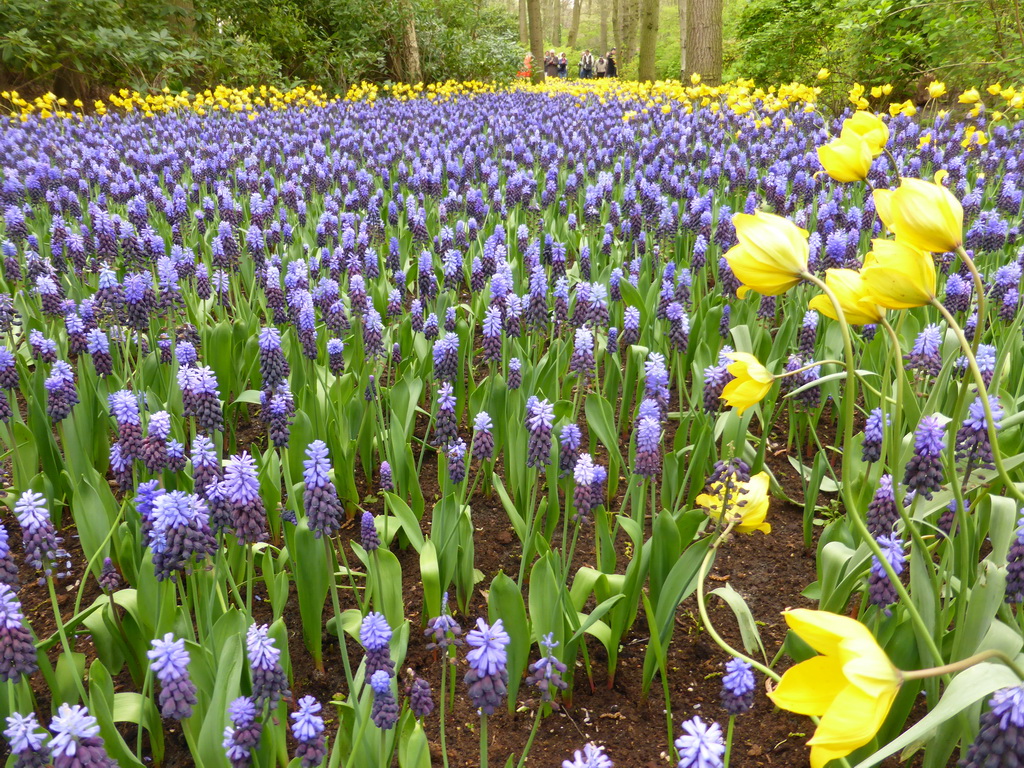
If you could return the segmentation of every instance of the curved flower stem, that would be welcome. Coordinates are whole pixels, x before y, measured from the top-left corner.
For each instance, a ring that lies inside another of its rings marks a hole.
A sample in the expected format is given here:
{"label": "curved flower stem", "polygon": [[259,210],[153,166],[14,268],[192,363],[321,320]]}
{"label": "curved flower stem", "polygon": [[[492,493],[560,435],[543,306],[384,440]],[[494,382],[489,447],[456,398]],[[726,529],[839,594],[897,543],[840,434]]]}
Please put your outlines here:
{"label": "curved flower stem", "polygon": [[937,665],[945,663],[942,654],[931,632],[901,581],[882,551],[880,546],[868,530],[864,517],[856,507],[851,486],[854,470],[853,466],[854,456],[849,449],[853,442],[853,424],[856,406],[855,365],[851,335],[842,307],[835,294],[824,281],[806,271],[802,276],[814,284],[826,294],[834,307],[843,339],[847,372],[846,391],[842,401],[844,426],[842,453],[842,481],[840,491],[846,512],[847,519],[851,521],[859,535],[883,567],[896,590],[918,633]]}
{"label": "curved flower stem", "polygon": [[777,683],[781,680],[780,676],[769,667],[737,650],[727,643],[718,633],[712,624],[707,612],[704,594],[704,585],[710,563],[714,556],[717,546],[730,531],[734,524],[730,524],[726,527],[721,535],[710,547],[701,565],[698,575],[696,593],[700,617],[709,635],[721,648],[734,657],[742,660],[758,670]]}
{"label": "curved flower stem", "polygon": [[899,672],[904,680],[921,679],[960,672],[968,668],[991,659],[997,660],[1010,668],[1018,678],[1024,681],[1024,673],[1009,656],[997,649],[989,649],[962,660],[938,667],[928,668],[920,670],[903,671]]}
{"label": "curved flower stem", "polygon": [[978,309],[978,314],[977,329],[971,344],[972,353],[976,354],[983,330],[985,325],[986,313],[986,301],[981,277],[973,260],[967,253],[962,245],[957,248],[957,253],[968,269],[971,272]]}
{"label": "curved flower stem", "polygon": [[[999,447],[997,431],[990,404],[986,385],[977,363],[974,351],[968,342],[962,330],[948,311],[937,299],[932,299],[932,305],[938,310],[958,339],[963,350],[976,385],[978,389],[978,395],[984,409],[989,440],[992,448],[993,460],[998,475],[1006,486],[1008,492],[1020,502],[1024,502],[1024,495],[1009,476],[1003,464],[1002,452]],[[976,341],[981,333],[975,333]]]}
{"label": "curved flower stem", "polygon": [[896,385],[896,405],[891,433],[893,451],[895,454],[898,443],[903,433],[902,426],[904,395],[904,378],[902,348],[898,335],[893,327],[888,322],[883,316],[881,323],[889,336],[892,347],[892,361],[895,367]]}

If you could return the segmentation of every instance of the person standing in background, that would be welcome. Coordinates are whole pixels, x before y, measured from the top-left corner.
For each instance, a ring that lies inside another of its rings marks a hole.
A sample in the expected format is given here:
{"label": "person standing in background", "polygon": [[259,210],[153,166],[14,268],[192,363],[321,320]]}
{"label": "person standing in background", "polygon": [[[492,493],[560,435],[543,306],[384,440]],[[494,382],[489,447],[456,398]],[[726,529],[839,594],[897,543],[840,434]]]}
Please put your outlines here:
{"label": "person standing in background", "polygon": [[581,77],[584,79],[589,79],[593,77],[594,67],[595,62],[593,55],[589,50],[585,50],[581,58],[580,67]]}
{"label": "person standing in background", "polygon": [[563,52],[558,59],[558,76],[563,79],[566,79],[568,75],[568,62],[566,54]]}
{"label": "person standing in background", "polygon": [[604,78],[606,75],[606,68],[607,64],[605,58],[601,57],[597,59],[595,67],[595,73],[597,78]]}
{"label": "person standing in background", "polygon": [[617,66],[615,58],[616,50],[614,49],[608,52],[606,59],[606,77],[617,77]]}
{"label": "person standing in background", "polygon": [[553,78],[558,76],[558,61],[557,56],[554,51],[549,51],[545,57],[545,71],[546,77]]}

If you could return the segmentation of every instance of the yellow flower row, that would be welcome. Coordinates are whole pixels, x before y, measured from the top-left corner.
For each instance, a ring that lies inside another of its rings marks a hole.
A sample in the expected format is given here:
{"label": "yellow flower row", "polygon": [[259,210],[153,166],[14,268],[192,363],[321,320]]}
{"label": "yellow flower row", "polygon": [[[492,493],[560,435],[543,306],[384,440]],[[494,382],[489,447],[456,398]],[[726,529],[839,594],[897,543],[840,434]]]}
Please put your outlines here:
{"label": "yellow flower row", "polygon": [[[859,110],[866,110],[870,108],[870,101],[864,94],[869,93],[871,98],[877,102],[890,96],[893,90],[892,84],[888,83],[868,89],[860,83],[854,83],[849,90],[848,99]],[[1001,83],[994,83],[986,87],[987,94],[1003,99],[1002,110],[1015,111],[1024,109],[1024,91],[1014,87],[1004,88]],[[985,112],[986,106],[977,87],[972,87],[959,94],[957,100],[960,105],[973,105],[968,115],[976,118]],[[916,114],[917,108],[912,100],[888,104],[889,115],[905,114],[909,116]],[[929,101],[941,98],[949,94],[946,83],[936,80],[928,83],[927,92]],[[995,110],[989,115],[994,122],[1002,119],[1006,116],[1003,111]],[[819,79],[826,79],[829,75],[825,69],[819,72]],[[944,115],[946,110],[940,110],[938,114]]]}
{"label": "yellow flower row", "polygon": [[[174,111],[192,111],[201,115],[211,111],[245,112],[263,108],[278,110],[296,107],[322,106],[337,99],[327,95],[320,86],[301,86],[285,91],[272,86],[260,85],[238,89],[221,86],[194,93],[184,90],[176,93],[167,88],[148,94],[122,88],[105,99],[96,100],[90,105],[96,114],[103,115],[113,112],[142,114],[148,117]],[[8,105],[11,113],[25,119],[31,115],[72,119],[80,119],[84,116],[85,104],[79,98],[71,102],[50,93],[28,101],[16,91],[2,91],[0,95],[0,110]]]}

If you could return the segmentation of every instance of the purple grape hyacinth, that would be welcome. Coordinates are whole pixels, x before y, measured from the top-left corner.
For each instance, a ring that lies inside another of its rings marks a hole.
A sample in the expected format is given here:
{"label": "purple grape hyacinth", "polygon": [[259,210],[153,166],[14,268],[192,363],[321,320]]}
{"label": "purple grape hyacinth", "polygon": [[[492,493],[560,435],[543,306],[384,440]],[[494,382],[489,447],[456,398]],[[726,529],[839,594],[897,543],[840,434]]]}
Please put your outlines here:
{"label": "purple grape hyacinth", "polygon": [[54,768],[116,768],[117,763],[107,755],[96,718],[90,715],[85,706],[62,703],[58,709],[58,713],[51,720],[50,729],[54,734],[48,745]]}
{"label": "purple grape hyacinth", "polygon": [[532,395],[527,402],[526,411],[526,426],[529,432],[527,454],[527,467],[540,468],[548,465],[551,461],[551,437],[554,418],[554,407],[548,400],[539,400]]}
{"label": "purple grape hyacinth", "polygon": [[959,768],[988,768],[992,766],[1018,766],[1024,764],[1024,684],[997,690],[988,701],[988,710],[981,715],[979,732],[958,764]]}
{"label": "purple grape hyacinth", "polygon": [[29,676],[35,673],[38,668],[34,638],[25,623],[21,605],[16,593],[9,585],[0,583],[0,680],[17,681],[23,676]]}
{"label": "purple grape hyacinth", "polygon": [[469,695],[473,703],[483,714],[493,715],[505,694],[508,681],[506,649],[511,640],[504,630],[502,620],[498,618],[492,626],[479,617],[476,627],[467,634],[465,642],[473,648],[466,654],[470,669],[465,676],[464,680],[469,690]]}
{"label": "purple grape hyacinth", "polygon": [[252,681],[252,700],[258,711],[267,703],[270,711],[274,710],[281,699],[290,697],[291,693],[288,687],[288,681],[280,662],[281,651],[276,646],[274,639],[269,636],[269,627],[265,624],[261,625],[251,624],[246,633],[246,645]]}
{"label": "purple grape hyacinth", "polygon": [[728,714],[732,716],[743,714],[750,710],[753,705],[754,695],[756,684],[752,668],[748,662],[735,658],[727,662],[725,666],[726,670],[722,680],[722,688],[720,695],[722,705]]}
{"label": "purple grape hyacinth", "polygon": [[614,768],[614,764],[604,751],[605,747],[596,745],[592,743],[587,743],[582,751],[577,749],[572,760],[564,760],[562,763],[562,768]]}
{"label": "purple grape hyacinth", "polygon": [[531,673],[526,679],[527,684],[536,686],[540,694],[542,702],[550,704],[556,710],[560,707],[554,698],[559,691],[567,689],[568,684],[562,677],[567,671],[567,666],[556,657],[553,652],[559,643],[555,641],[552,633],[548,633],[541,639],[540,644],[545,652],[538,661],[531,664],[529,668]]}
{"label": "purple grape hyacinth", "polygon": [[297,743],[295,757],[300,760],[301,768],[314,768],[321,765],[327,753],[325,743],[324,735],[325,726],[323,718],[318,714],[323,707],[313,696],[307,695],[299,699],[297,703],[297,711],[290,714],[292,720],[291,731]]}
{"label": "purple grape hyacinth", "polygon": [[[71,568],[68,554],[60,545],[62,539],[58,537],[46,507],[46,498],[41,494],[27,489],[14,505],[14,512],[22,529],[22,540],[25,559],[34,568],[42,572],[43,576],[61,578],[65,573],[53,571],[61,560],[66,561],[66,567]],[[40,584],[45,579],[40,578]]]}
{"label": "purple grape hyacinth", "polygon": [[940,490],[943,478],[941,455],[945,441],[945,429],[935,415],[922,418],[915,433],[915,441],[914,454],[907,463],[904,481],[908,488],[919,493],[926,499],[930,500],[934,492]]}
{"label": "purple grape hyacinth", "polygon": [[320,440],[315,440],[309,444],[306,450],[307,459],[303,462],[303,472],[304,484],[303,501],[310,529],[318,540],[323,536],[332,536],[340,529],[344,515],[342,505],[334,485],[329,476],[330,467],[327,444]]}
{"label": "purple grape hyacinth", "polygon": [[390,676],[394,675],[394,662],[390,657],[390,651],[389,644],[393,634],[392,630],[383,614],[378,612],[371,612],[363,618],[360,628],[360,641],[366,652],[365,664],[366,668],[365,677],[369,680],[376,671],[384,671]]}
{"label": "purple grape hyacinth", "polygon": [[725,745],[721,728],[716,721],[708,725],[697,715],[682,723],[684,733],[675,740],[675,745],[679,755],[678,768],[722,768]]}
{"label": "purple grape hyacinth", "polygon": [[239,545],[252,544],[267,539],[266,514],[260,490],[255,463],[247,451],[229,458],[225,464],[223,481],[219,484],[218,489],[227,508],[228,517]]}
{"label": "purple grape hyacinth", "polygon": [[153,639],[152,649],[146,653],[151,662],[151,667],[161,685],[159,700],[161,715],[166,718],[180,720],[190,717],[197,702],[196,689],[190,678],[188,667],[190,659],[183,639],[175,639],[173,633],[166,633],[162,639]]}
{"label": "purple grape hyacinth", "polygon": [[15,757],[14,768],[42,768],[49,763],[48,751],[44,745],[48,735],[41,727],[34,712],[29,712],[26,716],[16,712],[6,718],[7,727],[3,733],[8,742],[11,754]]}
{"label": "purple grape hyacinth", "polygon": [[243,696],[235,699],[228,707],[228,716],[231,724],[225,727],[222,744],[225,754],[233,768],[248,768],[252,762],[252,751],[258,746],[262,733],[262,722],[258,717],[258,710],[251,698]]}

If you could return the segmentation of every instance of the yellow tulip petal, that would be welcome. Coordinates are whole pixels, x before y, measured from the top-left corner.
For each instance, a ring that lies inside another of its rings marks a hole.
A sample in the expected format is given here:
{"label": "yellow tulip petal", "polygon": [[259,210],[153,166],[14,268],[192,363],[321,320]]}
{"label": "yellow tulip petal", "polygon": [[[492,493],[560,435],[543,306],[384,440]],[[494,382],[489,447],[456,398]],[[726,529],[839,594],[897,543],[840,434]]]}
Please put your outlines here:
{"label": "yellow tulip petal", "polygon": [[[855,686],[847,686],[835,698],[827,712],[823,715],[813,737],[807,742],[812,748],[812,768],[823,767],[831,760],[846,755],[870,741],[883,725],[899,686],[892,686],[882,696],[869,695]],[[815,760],[816,751],[821,761]]]}
{"label": "yellow tulip petal", "polygon": [[823,716],[847,684],[842,675],[842,666],[837,658],[829,656],[816,656],[794,666],[784,673],[779,684],[768,696],[779,707],[800,714],[812,716]]}

